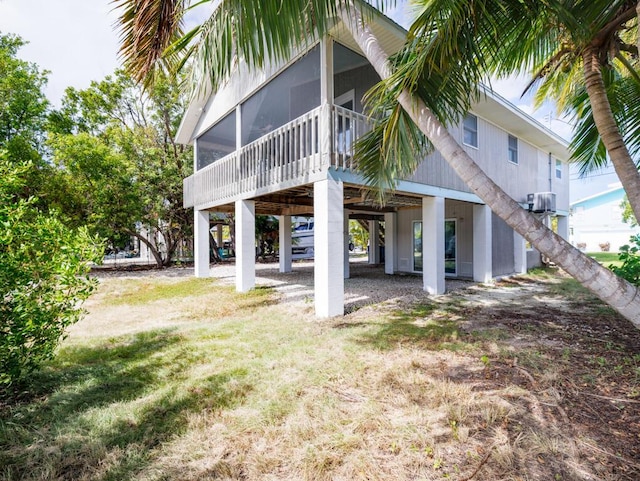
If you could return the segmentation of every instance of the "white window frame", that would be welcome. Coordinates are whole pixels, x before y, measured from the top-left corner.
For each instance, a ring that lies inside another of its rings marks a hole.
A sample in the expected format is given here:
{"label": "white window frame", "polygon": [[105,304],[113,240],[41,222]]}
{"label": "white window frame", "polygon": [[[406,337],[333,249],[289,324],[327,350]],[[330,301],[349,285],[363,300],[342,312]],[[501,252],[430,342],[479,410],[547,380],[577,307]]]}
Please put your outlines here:
{"label": "white window frame", "polygon": [[561,180],[562,178],[563,164],[561,160],[559,159],[555,159],[555,177],[557,180]]}
{"label": "white window frame", "polygon": [[[478,117],[473,114],[469,113],[463,118],[462,125],[462,140],[464,145],[477,149],[479,144],[478,125]],[[465,142],[465,132],[467,131],[472,132],[475,136],[475,145]],[[469,118],[475,118],[475,129],[468,128],[465,122]]]}
{"label": "white window frame", "polygon": [[[508,161],[511,163],[516,165],[519,164],[519,146],[518,137],[508,134]],[[513,139],[515,142],[515,148],[512,147],[511,142]],[[512,151],[515,156],[515,160],[512,159]]]}

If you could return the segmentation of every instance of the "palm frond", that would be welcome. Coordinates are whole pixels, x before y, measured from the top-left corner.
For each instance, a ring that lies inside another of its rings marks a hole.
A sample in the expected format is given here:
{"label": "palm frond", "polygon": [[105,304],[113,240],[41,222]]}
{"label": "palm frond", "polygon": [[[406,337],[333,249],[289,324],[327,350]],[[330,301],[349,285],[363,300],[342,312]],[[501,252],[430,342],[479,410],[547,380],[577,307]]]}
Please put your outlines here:
{"label": "palm frond", "polygon": [[[633,76],[621,76],[618,72],[608,69],[603,72],[607,94],[615,120],[632,157],[640,169],[640,106],[636,100],[640,95],[640,86]],[[582,176],[605,167],[609,162],[606,151],[594,122],[591,105],[584,87],[576,93],[568,110],[572,110],[575,114],[576,126],[570,148],[572,152],[571,160],[579,165],[579,171]]]}
{"label": "palm frond", "polygon": [[113,0],[114,8],[122,11],[119,18],[120,41],[121,45],[120,55],[124,62],[125,69],[138,81],[148,84],[152,81],[154,72],[158,68],[166,67],[166,63],[162,63],[164,51],[174,42],[182,36],[182,19],[188,0]]}

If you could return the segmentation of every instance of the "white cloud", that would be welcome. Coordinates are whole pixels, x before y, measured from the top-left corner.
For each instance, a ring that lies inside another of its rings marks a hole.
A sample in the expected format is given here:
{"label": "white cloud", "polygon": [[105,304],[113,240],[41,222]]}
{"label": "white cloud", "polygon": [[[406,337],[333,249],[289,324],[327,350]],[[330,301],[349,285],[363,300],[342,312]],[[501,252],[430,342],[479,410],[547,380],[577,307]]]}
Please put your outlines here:
{"label": "white cloud", "polygon": [[118,65],[117,52],[118,46],[117,33],[113,30],[117,15],[110,0],[0,0],[0,30],[3,34],[10,33],[17,34],[30,43],[19,51],[19,57],[39,65],[39,67],[50,71],[46,94],[54,104],[58,105],[66,87],[86,88],[92,80],[100,80],[115,70]]}

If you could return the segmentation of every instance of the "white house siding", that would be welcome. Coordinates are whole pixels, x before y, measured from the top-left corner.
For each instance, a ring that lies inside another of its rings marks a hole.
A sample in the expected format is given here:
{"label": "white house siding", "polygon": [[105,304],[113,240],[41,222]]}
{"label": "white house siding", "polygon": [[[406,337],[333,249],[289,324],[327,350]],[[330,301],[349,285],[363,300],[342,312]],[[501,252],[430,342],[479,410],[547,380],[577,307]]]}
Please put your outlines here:
{"label": "white house siding", "polygon": [[[569,194],[568,171],[564,163],[562,179],[555,179],[555,157],[552,157],[551,176],[550,179],[549,154],[518,138],[518,165],[507,160],[508,150],[507,146],[509,132],[478,116],[478,148],[465,145],[465,150],[483,169],[490,177],[518,202],[526,203],[528,193],[552,191],[556,193],[556,208],[567,213],[569,209]],[[470,193],[469,188],[464,184],[438,152],[433,152],[422,162],[410,180],[416,182]],[[462,130],[459,126],[453,126],[450,130],[459,143],[463,145]]]}

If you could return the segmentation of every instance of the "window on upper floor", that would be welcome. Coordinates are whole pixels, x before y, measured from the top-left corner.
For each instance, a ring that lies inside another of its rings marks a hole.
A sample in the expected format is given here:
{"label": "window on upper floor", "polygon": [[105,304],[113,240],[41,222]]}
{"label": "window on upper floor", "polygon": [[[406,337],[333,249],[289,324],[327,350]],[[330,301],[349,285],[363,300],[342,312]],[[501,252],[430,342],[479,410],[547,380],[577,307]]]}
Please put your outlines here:
{"label": "window on upper floor", "polygon": [[518,164],[518,141],[517,137],[508,134],[508,160],[514,164]]}
{"label": "window on upper floor", "polygon": [[556,159],[555,164],[555,174],[557,179],[561,179],[562,177],[562,163],[560,160]]}
{"label": "window on upper floor", "polygon": [[467,114],[463,121],[463,140],[464,144],[474,147],[478,147],[477,117],[472,114]]}
{"label": "window on upper floor", "polygon": [[214,162],[222,158],[236,150],[236,114],[234,110],[199,137],[196,142],[197,150],[197,169],[201,169]]}

